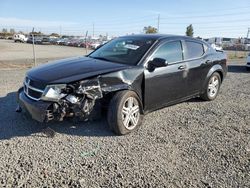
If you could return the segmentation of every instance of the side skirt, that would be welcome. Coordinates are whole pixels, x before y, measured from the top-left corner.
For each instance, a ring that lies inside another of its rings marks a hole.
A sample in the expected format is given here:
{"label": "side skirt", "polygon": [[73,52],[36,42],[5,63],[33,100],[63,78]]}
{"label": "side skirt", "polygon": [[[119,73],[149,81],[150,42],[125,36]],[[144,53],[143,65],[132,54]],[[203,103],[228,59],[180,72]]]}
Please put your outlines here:
{"label": "side skirt", "polygon": [[200,93],[196,93],[196,94],[190,96],[175,100],[176,101],[172,101],[163,105],[159,107],[155,108],[145,111],[144,112],[145,115],[151,112],[162,109],[166,107],[174,105],[187,101],[191,99],[196,98],[200,96]]}

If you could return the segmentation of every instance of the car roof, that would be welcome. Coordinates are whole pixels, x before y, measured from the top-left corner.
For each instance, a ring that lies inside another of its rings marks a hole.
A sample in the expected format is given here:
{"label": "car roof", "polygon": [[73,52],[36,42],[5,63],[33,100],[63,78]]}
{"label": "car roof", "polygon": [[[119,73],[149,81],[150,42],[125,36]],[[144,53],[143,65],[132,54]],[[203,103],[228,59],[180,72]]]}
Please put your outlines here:
{"label": "car roof", "polygon": [[176,35],[166,34],[133,34],[135,35],[130,35],[122,36],[122,38],[142,38],[155,40],[170,39],[172,38],[185,39],[198,40],[196,39],[191,37],[185,36]]}

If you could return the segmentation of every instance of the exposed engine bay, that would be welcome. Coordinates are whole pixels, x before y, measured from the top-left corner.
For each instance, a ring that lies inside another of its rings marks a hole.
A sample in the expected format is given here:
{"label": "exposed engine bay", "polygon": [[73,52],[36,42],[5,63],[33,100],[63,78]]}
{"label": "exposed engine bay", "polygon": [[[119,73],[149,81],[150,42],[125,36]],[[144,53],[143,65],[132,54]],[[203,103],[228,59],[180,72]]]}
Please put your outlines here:
{"label": "exposed engine bay", "polygon": [[103,97],[101,87],[98,79],[93,79],[95,80],[80,81],[73,84],[70,84],[66,86],[67,87],[61,90],[62,94],[65,95],[64,97],[55,102],[46,110],[45,121],[47,122],[53,120],[59,121],[63,121],[65,117],[76,117],[82,120],[84,120],[88,118],[94,107],[97,99],[99,99]]}

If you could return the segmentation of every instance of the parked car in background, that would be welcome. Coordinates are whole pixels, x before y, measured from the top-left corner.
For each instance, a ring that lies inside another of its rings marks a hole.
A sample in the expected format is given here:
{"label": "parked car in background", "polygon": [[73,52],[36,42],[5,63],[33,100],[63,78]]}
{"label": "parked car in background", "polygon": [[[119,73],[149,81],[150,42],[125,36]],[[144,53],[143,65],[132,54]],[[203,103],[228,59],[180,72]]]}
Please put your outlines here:
{"label": "parked car in background", "polygon": [[[34,38],[30,37],[27,39],[27,43],[33,43],[33,39]],[[34,40],[35,42],[35,39]]]}
{"label": "parked car in background", "polygon": [[120,135],[127,134],[139,128],[142,123],[143,115],[149,112],[171,105],[196,97],[200,97],[205,100],[210,101],[215,99],[218,95],[221,84],[225,77],[227,72],[227,59],[224,52],[214,50],[210,45],[203,41],[188,37],[169,35],[135,35],[120,37],[113,40],[94,51],[87,56],[66,59],[34,68],[28,71],[24,80],[24,85],[18,91],[18,97],[19,105],[16,111],[20,112],[23,109],[31,114],[32,118],[40,122],[57,121],[62,121],[66,118],[75,118],[81,120],[86,120],[92,117],[103,109],[107,112],[107,118],[110,129]]}
{"label": "parked car in background", "polygon": [[28,39],[25,35],[21,34],[16,34],[13,36],[14,42],[21,42],[22,43],[27,42]]}
{"label": "parked car in background", "polygon": [[211,47],[215,49],[216,50],[220,50],[220,51],[224,49],[220,46],[216,44],[211,44]]}
{"label": "parked car in background", "polygon": [[56,45],[60,39],[61,38],[50,38],[50,44]]}
{"label": "parked car in background", "polygon": [[99,41],[95,41],[91,43],[90,44],[90,48],[93,49],[93,50],[98,48],[101,44]]}
{"label": "parked car in background", "polygon": [[42,37],[42,44],[50,44],[50,38],[48,37]]}
{"label": "parked car in background", "polygon": [[77,39],[68,38],[70,39],[66,39],[63,44],[63,45],[68,46],[69,46]]}
{"label": "parked car in background", "polygon": [[59,43],[61,43],[65,40],[62,38],[58,38],[60,39],[56,40],[55,44],[60,45],[62,45]]}
{"label": "parked car in background", "polygon": [[73,45],[75,47],[80,47],[80,44],[84,42],[86,40],[82,39],[78,39]]}
{"label": "parked car in background", "polygon": [[[34,37],[34,44],[42,44],[42,37]],[[28,43],[32,44],[33,42],[33,37],[29,37],[27,41],[27,43]]]}
{"label": "parked car in background", "polygon": [[65,45],[72,46],[76,46],[79,40],[80,39],[72,39]]}
{"label": "parked car in background", "polygon": [[68,40],[69,42],[69,39],[67,38],[62,38],[58,40],[57,43],[59,45],[65,45]]}
{"label": "parked car in background", "polygon": [[15,38],[12,36],[8,36],[4,38],[8,40],[13,40]]}
{"label": "parked car in background", "polygon": [[87,48],[85,47],[90,48],[90,42],[89,41],[85,41],[85,40],[79,44],[78,47],[80,47]]}
{"label": "parked car in background", "polygon": [[247,57],[246,68],[249,72],[250,70],[250,52]]}
{"label": "parked car in background", "polygon": [[101,44],[102,45],[106,44],[108,41],[104,40],[106,41],[102,41]]}

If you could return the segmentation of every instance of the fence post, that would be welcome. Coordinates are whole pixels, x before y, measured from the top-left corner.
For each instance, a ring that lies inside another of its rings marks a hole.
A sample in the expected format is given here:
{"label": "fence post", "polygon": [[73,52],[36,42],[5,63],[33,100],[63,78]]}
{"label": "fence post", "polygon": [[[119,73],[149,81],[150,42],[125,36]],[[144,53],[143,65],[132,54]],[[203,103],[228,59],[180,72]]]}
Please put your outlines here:
{"label": "fence post", "polygon": [[34,65],[34,66],[38,65],[36,64],[36,60],[35,47],[34,34],[34,28],[33,26],[32,33],[32,39],[33,43],[32,41],[33,51]]}

